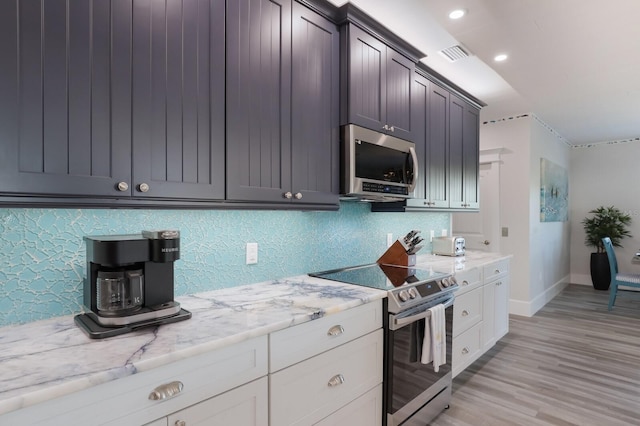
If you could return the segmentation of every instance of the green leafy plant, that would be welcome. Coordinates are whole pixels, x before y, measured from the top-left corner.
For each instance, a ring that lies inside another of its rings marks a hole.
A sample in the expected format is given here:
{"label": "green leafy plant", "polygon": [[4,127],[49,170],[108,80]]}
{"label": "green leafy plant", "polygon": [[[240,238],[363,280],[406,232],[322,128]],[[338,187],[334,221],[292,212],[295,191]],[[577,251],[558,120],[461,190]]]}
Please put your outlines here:
{"label": "green leafy plant", "polygon": [[631,222],[631,216],[612,206],[608,207],[602,206],[590,211],[594,216],[585,218],[582,222],[586,235],[585,244],[590,247],[596,247],[598,253],[602,253],[605,251],[601,239],[608,236],[615,247],[622,247],[620,243],[623,238],[632,236],[627,228]]}

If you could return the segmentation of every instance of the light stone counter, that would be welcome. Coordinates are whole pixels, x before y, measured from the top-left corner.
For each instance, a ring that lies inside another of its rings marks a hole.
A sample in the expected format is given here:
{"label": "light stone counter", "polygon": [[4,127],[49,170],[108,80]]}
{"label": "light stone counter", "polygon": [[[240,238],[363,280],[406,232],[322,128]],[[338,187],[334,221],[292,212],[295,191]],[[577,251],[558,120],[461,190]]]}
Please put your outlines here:
{"label": "light stone counter", "polygon": [[74,325],[73,316],[60,317],[26,324],[0,328],[0,415],[32,405],[213,350],[384,298],[387,292],[310,277],[303,275],[286,279],[271,281],[177,298],[184,308],[192,312],[193,316],[188,320],[101,340],[90,340]]}
{"label": "light stone counter", "polygon": [[513,256],[496,253],[473,251],[466,251],[465,255],[455,257],[430,254],[421,255],[417,256],[415,268],[428,269],[435,271],[454,274],[457,272],[465,271],[484,266],[484,265],[505,259],[509,259]]}

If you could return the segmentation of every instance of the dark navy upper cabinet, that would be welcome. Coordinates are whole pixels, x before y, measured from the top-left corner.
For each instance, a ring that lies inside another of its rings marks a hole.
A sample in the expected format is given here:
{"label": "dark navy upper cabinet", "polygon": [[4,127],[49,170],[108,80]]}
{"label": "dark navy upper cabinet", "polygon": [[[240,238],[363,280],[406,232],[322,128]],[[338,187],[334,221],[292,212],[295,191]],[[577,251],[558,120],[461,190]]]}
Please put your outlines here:
{"label": "dark navy upper cabinet", "polygon": [[338,136],[339,34],[335,26],[311,10],[289,0],[240,0],[227,3],[227,199],[231,201],[276,202],[302,206],[307,203],[338,205]]}
{"label": "dark navy upper cabinet", "polygon": [[227,199],[237,201],[272,201],[283,200],[286,194],[291,192],[291,171],[289,166],[291,158],[291,0],[234,0],[227,3],[227,117]]}
{"label": "dark navy upper cabinet", "polygon": [[413,140],[415,129],[411,121],[412,89],[415,63],[389,47],[378,39],[352,23],[343,26],[343,94],[343,110],[341,124],[353,123],[371,129],[391,134],[404,139]]}
{"label": "dark navy upper cabinet", "polygon": [[406,201],[406,207],[445,209],[449,208],[448,188],[449,180],[449,157],[448,153],[449,143],[448,139],[449,131],[449,92],[416,73],[414,84],[414,91],[412,112],[416,128],[415,136],[416,150],[419,161],[419,181],[413,198]]}
{"label": "dark navy upper cabinet", "polygon": [[97,1],[22,0],[0,2],[0,193],[21,195],[32,194],[90,196],[117,196],[123,192],[128,196],[131,179],[131,41],[132,13],[130,0]]}
{"label": "dark navy upper cabinet", "polygon": [[137,197],[154,197],[210,200],[225,199],[225,123],[224,119],[225,97],[224,65],[225,51],[225,4],[224,0],[174,0],[170,1],[134,0],[133,5],[133,54],[132,58],[133,82],[132,104],[133,142],[133,195]]}
{"label": "dark navy upper cabinet", "polygon": [[339,29],[335,24],[298,3],[293,3],[292,49],[292,182],[291,189],[296,203],[338,204],[339,183]]}
{"label": "dark navy upper cabinet", "polygon": [[449,125],[450,137],[449,141],[450,169],[450,181],[449,188],[450,204],[451,208],[474,209],[479,209],[478,189],[479,157],[479,110],[455,95],[451,95],[449,106],[450,114]]}
{"label": "dark navy upper cabinet", "polygon": [[145,0],[22,0],[0,2],[0,177],[0,191],[6,195],[45,197],[54,196],[57,203],[86,203],[91,196],[96,204],[138,198],[211,200],[224,198],[224,0],[174,0],[169,2]]}

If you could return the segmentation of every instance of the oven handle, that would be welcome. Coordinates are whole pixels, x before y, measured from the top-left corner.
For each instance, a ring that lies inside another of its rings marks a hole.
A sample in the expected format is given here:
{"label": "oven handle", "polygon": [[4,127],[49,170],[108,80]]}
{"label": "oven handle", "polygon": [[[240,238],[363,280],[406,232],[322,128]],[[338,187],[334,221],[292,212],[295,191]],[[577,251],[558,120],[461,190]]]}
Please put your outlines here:
{"label": "oven handle", "polygon": [[[425,310],[417,314],[406,317],[399,318],[395,317],[393,319],[393,323],[390,328],[393,330],[400,328],[408,324],[412,323],[421,319],[425,319],[430,317],[431,313],[429,309],[425,309]],[[453,305],[455,298],[452,297],[444,303],[444,309],[448,308]]]}

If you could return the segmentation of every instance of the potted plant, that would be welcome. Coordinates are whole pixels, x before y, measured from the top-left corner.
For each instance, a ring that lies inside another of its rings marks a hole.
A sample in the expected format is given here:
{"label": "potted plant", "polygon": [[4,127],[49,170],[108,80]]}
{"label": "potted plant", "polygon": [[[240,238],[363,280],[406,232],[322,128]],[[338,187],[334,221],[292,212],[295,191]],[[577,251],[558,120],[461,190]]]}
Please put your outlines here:
{"label": "potted plant", "polygon": [[632,236],[627,228],[631,221],[631,216],[612,206],[608,207],[601,206],[589,212],[593,217],[587,217],[582,222],[586,235],[585,242],[587,246],[596,248],[596,253],[591,253],[590,264],[590,269],[592,281],[594,288],[598,290],[608,290],[611,281],[609,262],[602,242],[602,238],[609,237],[614,247],[622,247],[620,242],[623,238]]}

